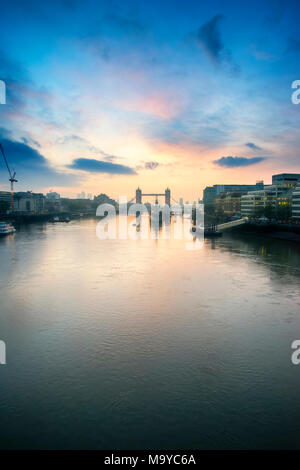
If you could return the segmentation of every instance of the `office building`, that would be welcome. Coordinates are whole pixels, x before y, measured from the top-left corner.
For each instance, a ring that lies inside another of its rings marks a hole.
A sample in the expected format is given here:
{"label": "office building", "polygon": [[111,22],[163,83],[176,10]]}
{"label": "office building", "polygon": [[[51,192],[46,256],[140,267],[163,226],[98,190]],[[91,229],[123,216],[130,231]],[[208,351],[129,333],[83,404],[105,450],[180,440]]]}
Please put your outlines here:
{"label": "office building", "polygon": [[294,190],[292,194],[292,218],[294,222],[300,222],[300,181],[299,181]]}
{"label": "office building", "polygon": [[62,207],[62,202],[60,196],[57,192],[51,191],[50,192],[46,194],[45,205],[45,210],[46,208],[48,212],[57,212],[61,211]]}
{"label": "office building", "polygon": [[258,181],[255,185],[235,184],[217,184],[210,187],[206,187],[203,192],[203,204],[214,204],[216,197],[220,194],[226,192],[248,191],[261,190],[264,188],[264,181]]}
{"label": "office building", "polygon": [[216,212],[221,215],[225,215],[230,217],[236,215],[241,215],[241,199],[242,195],[246,194],[246,192],[240,191],[223,192],[219,195],[215,199]]}
{"label": "office building", "polygon": [[[283,174],[272,175],[272,185],[265,186],[264,190],[247,192],[247,195],[243,195],[241,199],[241,212],[242,216],[253,216],[261,214],[262,216],[268,207],[269,212],[275,214],[287,212],[286,214],[291,213],[292,206],[293,194],[297,195],[295,191],[293,191],[297,184],[299,185],[300,181],[300,174],[292,173],[281,173]],[[295,199],[295,206],[294,213],[297,213],[296,196]]]}
{"label": "office building", "polygon": [[272,185],[276,184],[280,184],[293,188],[297,184],[300,179],[300,174],[292,173],[283,173],[281,174],[273,175],[272,178]]}
{"label": "office building", "polygon": [[245,195],[241,196],[241,214],[243,217],[247,216],[251,217],[252,216],[265,215],[266,207],[275,212],[279,208],[287,208],[291,206],[292,202],[292,190],[290,187],[280,184],[274,184],[276,185],[267,186],[264,190],[254,191],[250,191]]}

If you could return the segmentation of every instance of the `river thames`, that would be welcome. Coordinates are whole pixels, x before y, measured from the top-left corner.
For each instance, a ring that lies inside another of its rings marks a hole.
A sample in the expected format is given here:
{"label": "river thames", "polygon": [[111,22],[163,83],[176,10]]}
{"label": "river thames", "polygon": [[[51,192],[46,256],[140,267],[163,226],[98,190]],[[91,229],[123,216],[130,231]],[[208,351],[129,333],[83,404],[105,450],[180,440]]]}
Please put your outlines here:
{"label": "river thames", "polygon": [[185,250],[185,240],[99,240],[96,235],[96,219],[57,224],[35,224],[22,226],[13,236],[0,239],[0,339],[6,342],[7,364],[0,366],[0,448],[85,449],[225,449],[300,448],[300,367],[291,363],[291,343],[300,337],[300,245],[247,235],[225,234],[221,239],[205,240],[204,247],[197,251]]}

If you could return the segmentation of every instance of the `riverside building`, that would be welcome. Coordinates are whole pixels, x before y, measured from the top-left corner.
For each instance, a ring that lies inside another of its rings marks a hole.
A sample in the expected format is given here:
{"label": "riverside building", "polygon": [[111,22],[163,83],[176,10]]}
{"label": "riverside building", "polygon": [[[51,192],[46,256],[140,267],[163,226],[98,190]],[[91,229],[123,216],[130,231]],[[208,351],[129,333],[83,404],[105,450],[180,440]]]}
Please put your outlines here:
{"label": "riverside building", "polygon": [[299,222],[300,224],[300,181],[299,181],[294,190],[292,194],[292,218],[294,222]]}
{"label": "riverside building", "polygon": [[293,191],[296,185],[300,180],[300,174],[294,174],[282,173],[284,174],[272,175],[272,185],[266,186],[263,190],[255,191],[250,191],[241,197],[241,215],[244,217],[248,216],[249,217],[263,214],[267,207],[272,211],[278,211],[278,209],[290,209],[292,205],[292,199]]}

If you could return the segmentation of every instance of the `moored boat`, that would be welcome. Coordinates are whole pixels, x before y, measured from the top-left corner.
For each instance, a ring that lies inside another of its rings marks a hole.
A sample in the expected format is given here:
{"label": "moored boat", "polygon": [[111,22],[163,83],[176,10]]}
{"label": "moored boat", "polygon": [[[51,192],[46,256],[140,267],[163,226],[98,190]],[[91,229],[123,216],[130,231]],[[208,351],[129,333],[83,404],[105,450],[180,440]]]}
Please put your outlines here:
{"label": "moored boat", "polygon": [[204,237],[207,238],[220,237],[222,236],[222,232],[218,231],[217,227],[218,226],[213,224],[205,228],[204,233]]}
{"label": "moored boat", "polygon": [[70,217],[66,216],[55,216],[53,217],[48,221],[52,223],[61,222],[65,222],[67,223],[71,221]]}
{"label": "moored boat", "polygon": [[60,220],[58,216],[53,216],[55,217],[52,217],[49,221],[52,223],[59,222]]}
{"label": "moored boat", "polygon": [[204,237],[206,238],[221,237],[223,233],[215,229],[211,228],[205,228],[204,233]]}
{"label": "moored boat", "polygon": [[217,226],[205,227],[203,231],[203,228],[197,232],[197,227],[195,226],[193,226],[191,230],[195,235],[198,235],[203,233],[205,238],[221,237],[222,236],[222,232],[218,231],[216,227]]}
{"label": "moored boat", "polygon": [[0,222],[0,236],[8,235],[16,232],[15,228],[9,223],[7,222]]}

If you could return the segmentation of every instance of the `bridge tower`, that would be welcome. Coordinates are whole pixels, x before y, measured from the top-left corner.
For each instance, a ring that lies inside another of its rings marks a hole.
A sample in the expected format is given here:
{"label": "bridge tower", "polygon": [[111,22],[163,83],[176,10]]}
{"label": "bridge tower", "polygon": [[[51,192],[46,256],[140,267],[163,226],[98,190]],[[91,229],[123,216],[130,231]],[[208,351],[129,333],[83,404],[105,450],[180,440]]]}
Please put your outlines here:
{"label": "bridge tower", "polygon": [[138,187],[136,190],[136,202],[137,204],[141,204],[142,202],[142,190]]}
{"label": "bridge tower", "polygon": [[169,188],[168,187],[165,191],[165,204],[169,206],[171,206],[171,192]]}

